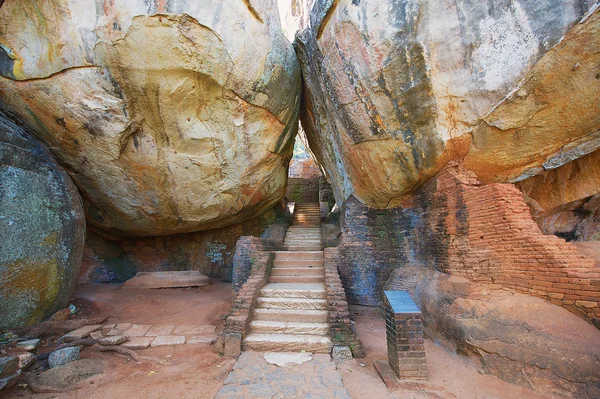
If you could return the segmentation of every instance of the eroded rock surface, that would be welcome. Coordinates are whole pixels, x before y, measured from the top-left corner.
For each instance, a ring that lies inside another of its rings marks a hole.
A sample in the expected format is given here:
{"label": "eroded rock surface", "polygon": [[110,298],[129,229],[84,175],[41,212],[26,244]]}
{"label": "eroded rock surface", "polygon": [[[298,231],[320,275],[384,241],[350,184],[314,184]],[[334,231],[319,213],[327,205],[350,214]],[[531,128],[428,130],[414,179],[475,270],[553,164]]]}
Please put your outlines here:
{"label": "eroded rock surface", "polygon": [[530,296],[494,290],[459,277],[452,276],[423,268],[407,267],[397,270],[392,278],[396,284],[402,282],[405,287],[410,289],[423,314],[428,336],[442,340],[462,353],[467,354],[480,361],[486,373],[495,375],[509,382],[528,387],[542,393],[575,398],[597,398],[600,394],[600,351],[597,344],[600,340],[600,331],[580,318],[559,307]]}
{"label": "eroded rock surface", "polygon": [[34,130],[67,169],[82,192],[90,225],[117,233],[136,236],[153,236],[215,228],[245,220],[269,208],[284,195],[287,167],[296,133],[300,94],[300,71],[294,50],[281,31],[276,4],[270,0],[223,2],[218,0],[153,2],[138,0],[96,1],[53,0],[35,3],[7,0],[0,9],[0,100],[3,106]]}
{"label": "eroded rock surface", "polygon": [[77,189],[67,174],[56,164],[47,150],[21,128],[8,120],[0,113],[0,331],[40,322],[62,308],[67,307],[76,283],[83,253],[85,224],[82,202]]}
{"label": "eroded rock surface", "polygon": [[312,149],[331,180],[338,203],[343,203],[351,194],[368,206],[382,208],[399,206],[404,195],[431,177],[451,159],[462,158],[484,183],[518,181],[561,165],[591,152],[600,144],[596,131],[600,128],[598,62],[600,13],[588,13],[590,5],[576,0],[491,2],[472,1],[442,2],[436,0],[384,1],[316,0],[312,9],[309,26],[298,35],[298,52],[305,78],[305,103],[302,120]]}

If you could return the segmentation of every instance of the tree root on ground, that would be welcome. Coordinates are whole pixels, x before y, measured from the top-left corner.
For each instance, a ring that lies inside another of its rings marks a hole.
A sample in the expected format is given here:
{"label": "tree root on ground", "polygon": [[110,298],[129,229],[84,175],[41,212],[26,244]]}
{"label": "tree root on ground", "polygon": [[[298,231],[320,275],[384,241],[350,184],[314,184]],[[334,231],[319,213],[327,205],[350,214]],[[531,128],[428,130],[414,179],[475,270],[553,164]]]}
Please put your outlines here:
{"label": "tree root on ground", "polygon": [[171,363],[162,359],[144,356],[140,356],[132,350],[123,347],[117,346],[104,346],[98,345],[91,348],[103,352],[116,352],[123,355],[128,357],[136,362],[147,361],[155,363],[159,365],[167,366],[172,364]]}
{"label": "tree root on ground", "polygon": [[25,327],[12,332],[19,337],[24,337],[30,339],[38,338],[43,336],[58,335],[64,334],[88,325],[101,324],[108,320],[108,317],[95,317],[97,318],[83,319],[76,319],[64,321],[46,321],[29,327]]}

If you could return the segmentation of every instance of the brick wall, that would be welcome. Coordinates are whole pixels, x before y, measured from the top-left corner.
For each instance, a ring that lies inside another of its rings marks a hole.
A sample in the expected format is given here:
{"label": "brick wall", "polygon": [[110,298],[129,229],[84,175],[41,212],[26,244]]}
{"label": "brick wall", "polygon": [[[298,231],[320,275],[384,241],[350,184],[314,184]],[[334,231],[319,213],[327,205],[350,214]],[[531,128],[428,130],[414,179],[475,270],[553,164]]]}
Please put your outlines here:
{"label": "brick wall", "polygon": [[374,306],[380,302],[383,286],[392,269],[407,264],[435,268],[440,271],[461,276],[473,281],[488,284],[494,288],[538,296],[600,325],[600,270],[592,259],[580,253],[575,245],[555,236],[542,234],[532,218],[520,192],[511,184],[493,184],[481,186],[474,175],[463,169],[459,163],[453,162],[415,192],[400,208],[391,210],[372,210],[351,198],[343,208],[340,275],[351,303]]}
{"label": "brick wall", "polygon": [[328,306],[330,331],[333,344],[348,345],[351,349],[354,357],[364,357],[365,355],[362,343],[352,329],[349,311],[345,291],[338,273],[338,269],[340,257],[339,248],[325,248],[324,253],[325,284],[326,286]]}

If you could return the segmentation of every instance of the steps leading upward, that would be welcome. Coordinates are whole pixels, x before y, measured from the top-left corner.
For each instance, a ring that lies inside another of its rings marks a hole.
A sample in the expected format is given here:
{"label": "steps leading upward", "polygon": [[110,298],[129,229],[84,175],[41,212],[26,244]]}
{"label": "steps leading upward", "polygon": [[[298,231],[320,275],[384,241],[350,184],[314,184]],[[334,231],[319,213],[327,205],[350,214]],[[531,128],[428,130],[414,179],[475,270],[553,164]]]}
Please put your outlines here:
{"label": "steps leading upward", "polygon": [[296,204],[293,223],[287,230],[284,242],[285,251],[276,251],[269,281],[260,291],[250,325],[250,332],[244,339],[242,348],[261,351],[299,351],[304,350],[317,353],[329,353],[331,346],[329,332],[326,289],[324,282],[323,254],[322,247],[320,208],[318,203]]}

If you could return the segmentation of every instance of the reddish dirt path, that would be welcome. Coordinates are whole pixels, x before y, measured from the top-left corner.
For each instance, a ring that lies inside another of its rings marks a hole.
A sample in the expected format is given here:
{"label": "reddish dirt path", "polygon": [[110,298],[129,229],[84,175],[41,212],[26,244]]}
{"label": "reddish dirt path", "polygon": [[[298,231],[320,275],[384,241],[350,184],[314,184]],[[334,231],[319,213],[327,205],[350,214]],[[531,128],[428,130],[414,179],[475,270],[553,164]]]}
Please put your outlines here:
{"label": "reddish dirt path", "polygon": [[[104,359],[108,365],[104,373],[80,382],[73,391],[56,394],[36,394],[16,386],[4,394],[3,399],[21,398],[110,399],[120,398],[127,399],[155,399],[180,398],[213,399],[233,365],[235,361],[218,356],[208,344],[169,347],[153,348],[135,352],[141,355],[164,359],[170,362],[170,366],[162,366],[147,362],[137,364],[118,354],[99,353],[86,350],[82,351],[82,358],[95,357]],[[211,285],[196,289],[139,290],[131,289],[121,289],[120,285],[90,284],[77,286],[74,302],[84,317],[100,315],[111,316],[110,322],[115,321],[131,323],[165,325],[216,325],[218,332],[222,327],[222,317],[229,312],[232,297],[231,284],[214,281]]]}
{"label": "reddish dirt path", "polygon": [[451,398],[464,399],[560,399],[556,396],[545,396],[539,395],[528,389],[516,386],[489,375],[480,374],[478,367],[467,358],[450,352],[446,348],[427,339],[425,343],[428,369],[428,381],[424,386],[429,390],[421,390],[397,389],[393,392],[388,391],[373,366],[374,360],[387,360],[387,351],[385,331],[385,323],[384,319],[358,318],[355,327],[358,334],[365,347],[366,359],[352,359],[340,365],[339,370],[342,375],[345,385],[353,399],[402,399],[406,398],[415,399],[447,399]]}

